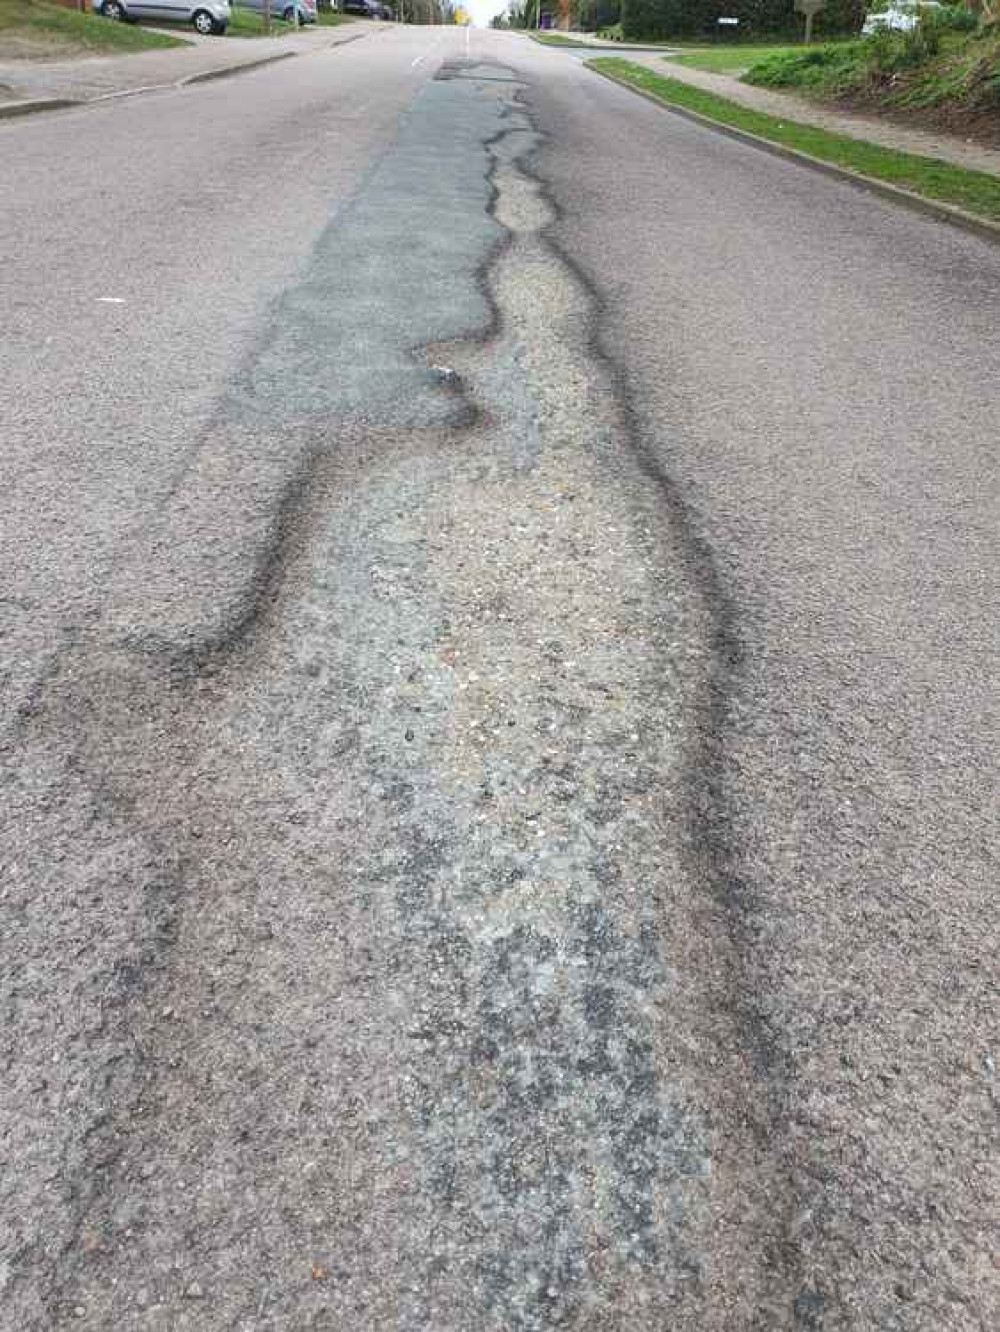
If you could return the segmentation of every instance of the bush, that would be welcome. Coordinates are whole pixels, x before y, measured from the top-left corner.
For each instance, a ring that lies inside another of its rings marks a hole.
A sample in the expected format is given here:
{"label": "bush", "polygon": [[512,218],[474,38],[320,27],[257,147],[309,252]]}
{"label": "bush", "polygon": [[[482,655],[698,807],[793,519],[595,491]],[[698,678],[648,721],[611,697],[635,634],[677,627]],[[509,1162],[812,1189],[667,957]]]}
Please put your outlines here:
{"label": "bush", "polygon": [[941,31],[974,32],[979,28],[979,17],[975,12],[963,5],[956,4],[945,6],[939,10],[927,10],[922,17],[921,26],[931,27]]}
{"label": "bush", "polygon": [[621,25],[623,37],[628,40],[660,39],[676,35],[684,30],[684,19],[682,0],[623,0],[621,11]]}
{"label": "bush", "polygon": [[835,91],[857,84],[863,76],[865,42],[852,42],[826,46],[818,45],[803,48],[799,50],[766,57],[752,66],[743,77],[745,82],[760,86],[822,88]]}
{"label": "bush", "polygon": [[977,58],[972,67],[967,71],[965,92],[968,105],[978,109],[1000,110],[1000,41],[994,45],[991,41],[986,50]]}
{"label": "bush", "polygon": [[617,23],[621,8],[619,0],[573,0],[572,11],[572,27],[584,31],[598,31],[609,28]]}
{"label": "bush", "polygon": [[816,15],[816,25],[818,29],[830,35],[840,34],[859,35],[869,7],[865,0],[827,0],[825,7]]}
{"label": "bush", "polygon": [[903,32],[880,28],[866,40],[868,70],[877,77],[885,77],[926,63],[939,54],[941,45],[941,30],[921,21],[913,29]]}

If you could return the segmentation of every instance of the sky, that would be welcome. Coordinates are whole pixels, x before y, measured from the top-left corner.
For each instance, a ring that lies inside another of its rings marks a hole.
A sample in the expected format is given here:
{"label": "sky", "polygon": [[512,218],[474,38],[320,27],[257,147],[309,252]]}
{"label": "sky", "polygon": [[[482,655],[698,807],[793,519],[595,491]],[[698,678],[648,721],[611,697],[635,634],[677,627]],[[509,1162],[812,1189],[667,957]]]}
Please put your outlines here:
{"label": "sky", "polygon": [[488,27],[493,16],[504,11],[507,7],[507,0],[463,0],[463,6],[469,13],[476,27]]}

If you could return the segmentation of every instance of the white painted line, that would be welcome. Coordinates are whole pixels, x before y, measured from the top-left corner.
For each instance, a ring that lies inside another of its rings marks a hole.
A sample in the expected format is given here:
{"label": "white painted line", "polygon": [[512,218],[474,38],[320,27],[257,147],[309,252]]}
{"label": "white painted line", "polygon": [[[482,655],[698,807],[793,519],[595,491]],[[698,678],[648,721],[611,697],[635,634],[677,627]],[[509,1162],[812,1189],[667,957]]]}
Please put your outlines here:
{"label": "white painted line", "polygon": [[438,36],[430,48],[421,55],[411,61],[411,69],[417,66],[424,60],[435,51],[443,39],[442,36]]}
{"label": "white painted line", "polygon": [[96,297],[97,303],[122,304],[126,303],[124,298],[109,296]]}

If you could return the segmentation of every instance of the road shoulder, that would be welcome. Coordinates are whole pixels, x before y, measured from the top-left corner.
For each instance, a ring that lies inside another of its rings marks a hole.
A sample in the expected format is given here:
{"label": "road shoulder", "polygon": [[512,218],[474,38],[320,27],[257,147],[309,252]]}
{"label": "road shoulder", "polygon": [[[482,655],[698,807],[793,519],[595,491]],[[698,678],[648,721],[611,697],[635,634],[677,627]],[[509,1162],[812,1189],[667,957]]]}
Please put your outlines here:
{"label": "road shoulder", "polygon": [[939,159],[962,168],[1000,176],[1000,149],[969,141],[954,135],[900,124],[889,119],[825,106],[789,91],[779,91],[745,83],[731,74],[713,73],[670,60],[667,54],[647,53],[627,57],[661,75],[727,99],[743,107],[853,138],[905,153]]}
{"label": "road shoulder", "polygon": [[815,170],[840,177],[901,204],[972,231],[994,241],[1000,241],[1000,176],[990,172],[967,170],[948,161],[900,151],[863,139],[824,130],[784,114],[781,118],[743,106],[734,99],[705,91],[648,65],[617,59],[599,59],[586,62],[588,68],[666,109],[776,155],[787,157]]}

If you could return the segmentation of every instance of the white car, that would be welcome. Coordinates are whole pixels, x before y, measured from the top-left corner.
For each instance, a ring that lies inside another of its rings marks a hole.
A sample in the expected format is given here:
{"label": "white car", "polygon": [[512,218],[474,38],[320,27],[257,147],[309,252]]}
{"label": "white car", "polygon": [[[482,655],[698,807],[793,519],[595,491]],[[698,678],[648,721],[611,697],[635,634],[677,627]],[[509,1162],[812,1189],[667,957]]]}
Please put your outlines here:
{"label": "white car", "polygon": [[934,11],[944,7],[935,0],[922,0],[918,3],[909,3],[904,0],[894,0],[885,10],[867,15],[862,30],[862,35],[871,35],[880,30],[910,31],[916,28],[924,11]]}
{"label": "white car", "polygon": [[94,12],[115,21],[128,21],[135,19],[158,21],[190,22],[198,33],[205,34],[224,34],[230,22],[231,14],[229,0],[94,0]]}

